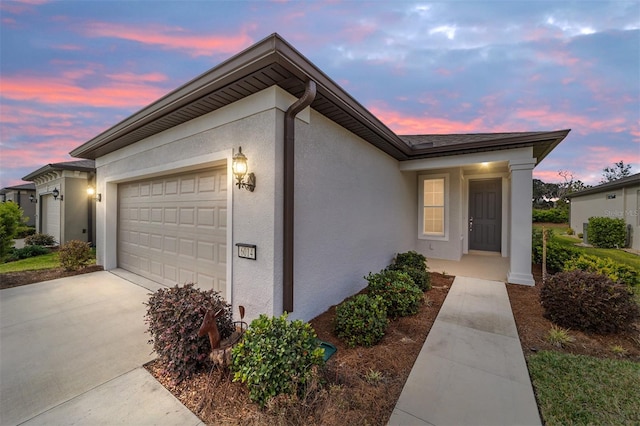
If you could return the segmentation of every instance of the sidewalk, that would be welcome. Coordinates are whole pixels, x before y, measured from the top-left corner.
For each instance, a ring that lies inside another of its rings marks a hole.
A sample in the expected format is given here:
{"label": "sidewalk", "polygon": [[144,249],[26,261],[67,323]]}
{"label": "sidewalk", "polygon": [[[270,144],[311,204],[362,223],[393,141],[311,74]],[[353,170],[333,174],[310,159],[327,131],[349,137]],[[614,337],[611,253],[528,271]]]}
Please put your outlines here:
{"label": "sidewalk", "polygon": [[504,283],[457,276],[408,378],[388,424],[398,425],[541,425],[540,418]]}

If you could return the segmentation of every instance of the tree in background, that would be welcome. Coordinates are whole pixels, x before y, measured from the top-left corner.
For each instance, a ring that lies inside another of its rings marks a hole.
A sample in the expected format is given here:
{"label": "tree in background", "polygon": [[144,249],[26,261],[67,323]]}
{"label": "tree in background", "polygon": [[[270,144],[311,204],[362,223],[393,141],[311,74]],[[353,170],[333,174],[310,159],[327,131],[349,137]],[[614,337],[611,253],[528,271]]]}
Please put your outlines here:
{"label": "tree in background", "polygon": [[622,178],[630,176],[631,172],[631,164],[625,165],[622,160],[616,163],[615,163],[613,167],[608,167],[604,168],[602,173],[603,177],[600,182],[601,184],[614,181]]}
{"label": "tree in background", "polygon": [[0,260],[5,258],[13,246],[13,240],[17,232],[19,227],[25,220],[22,209],[16,204],[12,202],[4,202],[0,204]]}

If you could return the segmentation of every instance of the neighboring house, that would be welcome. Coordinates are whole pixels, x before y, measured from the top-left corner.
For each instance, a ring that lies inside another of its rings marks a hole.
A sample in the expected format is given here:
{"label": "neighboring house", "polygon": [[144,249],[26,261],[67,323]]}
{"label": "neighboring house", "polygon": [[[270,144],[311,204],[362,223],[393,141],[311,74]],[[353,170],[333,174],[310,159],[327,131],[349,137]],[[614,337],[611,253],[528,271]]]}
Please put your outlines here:
{"label": "neighboring house", "polygon": [[35,203],[33,203],[35,195],[35,185],[32,183],[28,183],[19,185],[7,187],[0,189],[0,202],[14,202],[22,209],[24,213],[23,217],[28,218],[26,225],[31,226],[35,226],[36,221],[35,217],[36,213]]}
{"label": "neighboring house", "polygon": [[95,200],[86,192],[89,187],[95,188],[95,162],[91,160],[79,160],[74,161],[48,164],[24,177],[23,180],[35,182],[37,212],[35,224],[37,232],[52,235],[58,243],[63,244],[71,240],[78,240],[94,243],[95,229]]}
{"label": "neighboring house", "polygon": [[640,250],[640,173],[567,195],[571,199],[570,216],[570,227],[577,233],[582,232],[590,217],[607,217],[624,219],[630,230],[630,247],[636,250]]}
{"label": "neighboring house", "polygon": [[[363,275],[385,268],[396,253],[415,249],[430,258],[460,259],[463,254],[475,250],[495,251],[510,259],[509,282],[533,285],[531,270],[531,205],[533,168],[568,134],[568,130],[501,134],[398,136],[279,36],[275,33],[179,88],[72,151],[72,156],[96,160],[97,190],[102,199],[97,205],[97,261],[108,270],[120,267],[166,285],[196,281],[200,287],[218,289],[233,306],[244,305],[250,315],[292,313],[290,318],[309,319],[364,287]],[[241,148],[257,181],[254,192],[237,187],[232,171],[233,158]]]}

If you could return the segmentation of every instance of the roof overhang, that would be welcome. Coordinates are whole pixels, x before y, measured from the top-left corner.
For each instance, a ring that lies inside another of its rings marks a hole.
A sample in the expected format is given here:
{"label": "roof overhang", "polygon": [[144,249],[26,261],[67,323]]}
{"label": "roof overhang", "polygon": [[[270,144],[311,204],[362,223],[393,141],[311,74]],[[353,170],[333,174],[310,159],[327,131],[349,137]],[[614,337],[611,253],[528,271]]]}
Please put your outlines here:
{"label": "roof overhang", "polygon": [[410,153],[410,149],[399,137],[294,48],[277,34],[273,34],[175,90],[70,152],[73,157],[94,159],[213,111],[274,85],[278,86],[299,98],[304,92],[306,82],[311,79],[317,83],[317,93],[312,108],[396,158],[405,159]]}
{"label": "roof overhang", "polygon": [[567,195],[567,198],[571,198],[597,193],[633,186],[640,185],[640,173],[633,175],[610,182],[605,183],[594,187],[585,189],[581,191],[575,192]]}
{"label": "roof overhang", "polygon": [[92,162],[81,160],[79,161],[75,161],[59,163],[51,163],[44,166],[34,171],[22,178],[23,180],[27,181],[31,181],[44,174],[51,172],[66,170],[85,172],[91,173],[95,173],[95,166],[89,165],[94,163]]}
{"label": "roof overhang", "polygon": [[[567,135],[568,131],[513,133],[508,137],[503,134],[486,134],[480,139],[474,138],[453,144],[435,144],[430,147],[408,143],[406,137],[397,135],[299,52],[277,34],[273,34],[173,91],[73,150],[70,154],[77,158],[95,159],[235,102],[274,85],[278,86],[299,99],[303,94],[307,80],[316,81],[317,94],[310,107],[400,161],[528,146],[532,146],[538,163]],[[425,135],[444,139],[452,135]]]}

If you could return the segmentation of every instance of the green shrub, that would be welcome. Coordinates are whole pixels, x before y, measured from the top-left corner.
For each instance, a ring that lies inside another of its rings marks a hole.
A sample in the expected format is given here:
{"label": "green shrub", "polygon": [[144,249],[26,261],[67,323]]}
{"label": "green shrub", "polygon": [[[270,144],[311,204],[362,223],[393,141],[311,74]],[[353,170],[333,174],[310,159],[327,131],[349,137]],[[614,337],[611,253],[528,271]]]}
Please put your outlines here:
{"label": "green shrub", "polygon": [[621,248],[625,246],[626,226],[624,219],[603,217],[591,217],[588,222],[587,233],[588,242],[596,247],[605,248]]}
{"label": "green shrub", "polygon": [[206,364],[211,349],[208,336],[198,337],[198,332],[207,311],[224,309],[224,314],[216,319],[221,338],[227,338],[234,330],[232,319],[231,308],[215,290],[199,290],[191,283],[180,287],[162,288],[153,293],[145,304],[148,308],[144,318],[148,326],[147,332],[152,336],[149,342],[159,357],[166,372],[177,382],[181,381],[195,372]]}
{"label": "green shrub", "polygon": [[35,245],[31,245],[18,249],[13,249],[6,259],[9,261],[14,261],[24,259],[50,253],[50,251],[48,248],[40,246]]}
{"label": "green shrub", "polygon": [[568,211],[565,209],[555,208],[550,209],[532,209],[532,221],[535,223],[567,223],[569,220]]}
{"label": "green shrub", "polygon": [[426,257],[423,255],[414,251],[410,251],[403,253],[398,253],[394,261],[395,265],[427,271]]}
{"label": "green shrub", "polygon": [[386,305],[380,296],[371,296],[364,294],[360,294],[342,303],[336,307],[336,313],[334,325],[334,330],[337,336],[345,340],[349,347],[360,346],[372,346],[376,344],[384,337],[388,323]]}
{"label": "green shrub", "polygon": [[48,246],[52,246],[56,244],[56,242],[53,236],[48,234],[36,233],[25,238],[25,245],[33,245]]}
{"label": "green shrub", "polygon": [[410,251],[405,253],[399,253],[392,264],[387,269],[405,272],[410,276],[416,286],[423,291],[428,291],[431,287],[430,276],[426,262],[426,257],[414,251]]}
{"label": "green shrub", "polygon": [[92,255],[91,248],[89,243],[77,240],[70,240],[59,248],[59,258],[61,266],[67,271],[75,271],[81,269],[89,264],[92,259]]}
{"label": "green shrub", "polygon": [[31,235],[34,235],[36,231],[34,227],[24,225],[20,225],[17,230],[15,237],[16,238],[25,238]]}
{"label": "green shrub", "polygon": [[577,234],[577,237],[580,239],[582,239],[584,235],[584,234],[580,232],[580,233]]}
{"label": "green shrub", "polygon": [[414,283],[410,276],[406,272],[385,269],[375,274],[370,274],[364,278],[369,282],[368,289],[369,293],[373,296],[381,296],[386,305],[387,315],[391,318],[413,315],[417,313],[421,302],[423,299],[423,293]]}
{"label": "green shrub", "polygon": [[[566,246],[552,241],[547,243],[546,262],[548,271],[553,273],[563,271],[565,263],[579,256],[580,254],[579,250],[575,248]],[[543,252],[542,246],[536,246],[533,250],[533,262],[541,265]]]}
{"label": "green shrub", "polygon": [[611,333],[630,328],[632,322],[640,316],[639,309],[627,287],[614,283],[608,278],[602,275],[578,270],[562,272],[552,276],[542,286],[540,295],[541,303],[544,309],[544,315],[553,322],[563,327],[599,333]]}
{"label": "green shrub", "polygon": [[19,226],[24,222],[22,209],[16,204],[12,202],[4,202],[0,204],[0,260],[4,260],[13,247],[13,240],[15,237]]}
{"label": "green shrub", "polygon": [[606,276],[616,283],[630,286],[634,286],[640,284],[640,275],[639,271],[627,265],[617,262],[610,258],[602,258],[585,254],[583,254],[578,257],[568,260],[564,266],[564,271],[579,270],[601,274]]}
{"label": "green shrub", "polygon": [[568,234],[566,235],[575,235],[575,231],[571,228],[569,228],[566,233]]}
{"label": "green shrub", "polygon": [[241,341],[232,350],[232,369],[234,373],[233,380],[248,384],[250,399],[262,406],[270,399],[281,394],[291,394],[297,391],[302,391],[305,385],[313,375],[313,365],[323,365],[323,358],[324,350],[318,346],[316,334],[311,325],[300,320],[288,322],[286,313],[281,316],[271,318],[263,315],[251,322]]}

